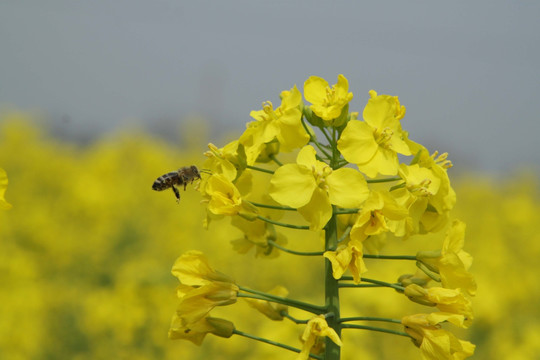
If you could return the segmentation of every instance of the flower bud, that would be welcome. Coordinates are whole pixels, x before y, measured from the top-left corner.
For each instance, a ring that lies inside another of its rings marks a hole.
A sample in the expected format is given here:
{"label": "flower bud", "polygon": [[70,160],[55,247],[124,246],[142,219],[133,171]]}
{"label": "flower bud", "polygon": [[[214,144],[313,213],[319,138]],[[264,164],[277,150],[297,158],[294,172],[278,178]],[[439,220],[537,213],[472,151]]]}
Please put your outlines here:
{"label": "flower bud", "polygon": [[414,284],[411,284],[405,288],[404,294],[412,301],[418,303],[422,305],[431,306],[435,306],[436,304],[428,300],[427,297],[428,293],[427,290],[418,285]]}
{"label": "flower bud", "polygon": [[214,329],[210,332],[215,335],[221,337],[228,338],[232,336],[235,329],[234,324],[229,321],[224,319],[211,317],[206,318],[207,323],[213,327]]}
{"label": "flower bud", "polygon": [[425,287],[429,281],[429,278],[422,277],[420,276],[424,273],[419,273],[415,274],[406,274],[402,275],[398,278],[398,282],[401,286],[406,287],[412,284],[416,284],[422,287]]}
{"label": "flower bud", "polygon": [[278,154],[280,150],[280,145],[278,141],[276,140],[271,141],[265,144],[263,149],[259,155],[256,161],[262,163],[266,163],[271,161],[272,160],[272,156]]}

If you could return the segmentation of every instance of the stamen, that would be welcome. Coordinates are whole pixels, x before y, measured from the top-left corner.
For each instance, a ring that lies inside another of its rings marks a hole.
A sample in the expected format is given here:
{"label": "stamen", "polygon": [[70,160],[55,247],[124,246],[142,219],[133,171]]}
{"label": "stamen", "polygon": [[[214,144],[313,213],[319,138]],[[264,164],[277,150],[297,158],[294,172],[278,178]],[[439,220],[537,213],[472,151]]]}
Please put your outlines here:
{"label": "stamen", "polygon": [[392,138],[393,134],[393,130],[388,127],[387,127],[379,131],[376,127],[374,130],[375,138],[378,145],[386,148],[390,148],[389,140]]}
{"label": "stamen", "polygon": [[431,156],[436,164],[446,169],[451,168],[453,165],[451,161],[446,159],[449,157],[448,156],[448,153],[446,152],[438,156],[438,151],[435,151]]}

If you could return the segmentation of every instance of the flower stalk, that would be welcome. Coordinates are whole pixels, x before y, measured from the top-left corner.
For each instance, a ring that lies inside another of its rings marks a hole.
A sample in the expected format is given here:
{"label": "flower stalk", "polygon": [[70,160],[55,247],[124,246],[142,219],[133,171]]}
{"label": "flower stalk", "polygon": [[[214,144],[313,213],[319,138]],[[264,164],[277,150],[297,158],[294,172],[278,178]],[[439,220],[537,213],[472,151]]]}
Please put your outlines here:
{"label": "flower stalk", "polygon": [[[299,353],[301,352],[301,349],[296,348],[285,344],[264,338],[243,332],[235,329],[233,332],[233,334],[245,337],[254,340],[275,346],[294,352]],[[312,354],[309,354],[309,357],[318,360],[324,360],[324,358],[320,356]]]}
{"label": "flower stalk", "polygon": [[266,300],[297,308],[315,314],[322,314],[326,312],[326,308],[322,306],[315,305],[292,299],[278,296],[256,290],[241,286],[238,286],[240,290],[245,292],[249,294],[238,293],[238,297],[254,298],[255,299]]}

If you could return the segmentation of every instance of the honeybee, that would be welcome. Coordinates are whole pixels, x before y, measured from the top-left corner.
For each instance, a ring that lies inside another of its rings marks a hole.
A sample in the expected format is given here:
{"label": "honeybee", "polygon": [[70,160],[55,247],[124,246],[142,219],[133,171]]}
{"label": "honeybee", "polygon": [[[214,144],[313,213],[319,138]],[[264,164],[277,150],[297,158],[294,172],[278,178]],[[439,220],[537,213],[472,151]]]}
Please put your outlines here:
{"label": "honeybee", "polygon": [[163,175],[157,178],[152,185],[152,189],[158,191],[162,191],[167,189],[172,188],[178,203],[180,200],[180,193],[174,185],[183,185],[185,191],[188,182],[194,183],[192,182],[197,179],[201,179],[200,171],[196,166],[192,165],[193,166],[183,167],[176,171],[170,172]]}

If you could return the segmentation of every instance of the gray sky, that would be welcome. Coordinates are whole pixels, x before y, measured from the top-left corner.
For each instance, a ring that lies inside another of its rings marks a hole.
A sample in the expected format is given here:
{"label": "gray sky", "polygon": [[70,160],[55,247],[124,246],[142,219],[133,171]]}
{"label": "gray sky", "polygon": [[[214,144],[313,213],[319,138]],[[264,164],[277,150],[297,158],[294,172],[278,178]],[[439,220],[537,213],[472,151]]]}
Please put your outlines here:
{"label": "gray sky", "polygon": [[397,96],[408,109],[403,125],[413,139],[433,150],[449,151],[456,167],[498,173],[526,166],[540,170],[538,100],[540,92],[540,8],[539,1],[267,1],[96,0],[92,1],[1,0],[0,5],[0,104],[18,109],[44,111],[55,128],[76,137],[103,132],[131,123],[166,128],[168,123],[199,114],[210,119],[215,134],[243,130],[251,110],[260,109],[262,101],[271,100],[279,104],[278,93],[297,84],[300,88],[310,75],[323,76],[333,85],[341,72],[348,78],[354,97],[350,108],[362,112],[370,89]]}

